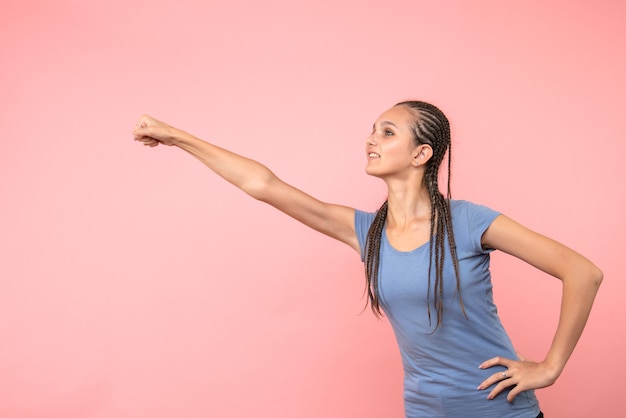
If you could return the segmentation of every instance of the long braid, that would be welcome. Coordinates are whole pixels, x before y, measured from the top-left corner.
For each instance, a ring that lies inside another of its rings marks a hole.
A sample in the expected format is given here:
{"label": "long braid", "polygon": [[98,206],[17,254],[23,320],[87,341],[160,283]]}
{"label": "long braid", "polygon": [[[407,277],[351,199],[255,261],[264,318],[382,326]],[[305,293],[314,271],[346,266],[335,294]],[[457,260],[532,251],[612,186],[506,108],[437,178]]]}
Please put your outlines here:
{"label": "long braid", "polygon": [[[427,305],[429,322],[431,319],[431,292],[433,296],[432,303],[435,307],[437,319],[435,330],[441,325],[443,318],[443,273],[446,250],[446,243],[453,263],[456,280],[456,288],[462,312],[467,318],[461,294],[459,269],[450,208],[451,190],[451,146],[449,122],[443,113],[436,107],[428,103],[417,101],[409,101],[396,104],[400,106],[407,106],[415,112],[416,116],[413,128],[414,132],[414,139],[417,144],[428,144],[433,150],[433,155],[426,165],[424,173],[423,183],[427,188],[431,202],[428,278],[427,293]],[[381,239],[387,213],[387,201],[379,210],[368,232],[365,257],[366,267],[367,290],[372,309],[377,316],[381,315],[378,293],[378,276]],[[447,190],[445,199],[439,189],[438,180],[439,168],[446,152],[448,153],[447,170]],[[435,282],[431,287],[431,280],[433,265],[435,270]]]}
{"label": "long braid", "polygon": [[365,263],[367,286],[368,297],[372,310],[376,316],[380,316],[381,312],[378,295],[378,282],[379,260],[381,240],[387,214],[388,203],[386,200],[378,211],[373,222],[368,231],[365,258]]}

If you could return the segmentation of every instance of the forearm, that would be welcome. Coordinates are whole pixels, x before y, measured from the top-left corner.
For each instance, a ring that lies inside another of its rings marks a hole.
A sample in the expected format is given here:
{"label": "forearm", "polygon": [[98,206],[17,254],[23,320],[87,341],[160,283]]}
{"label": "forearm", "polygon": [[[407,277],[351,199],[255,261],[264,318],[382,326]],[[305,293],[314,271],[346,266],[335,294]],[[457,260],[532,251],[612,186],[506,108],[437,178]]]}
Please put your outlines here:
{"label": "forearm", "polygon": [[576,276],[563,279],[562,301],[558,326],[551,346],[544,362],[554,374],[555,379],[559,376],[572,353],[582,333],[590,313],[594,299],[602,279],[602,273],[596,268],[591,265],[585,273],[579,271]]}
{"label": "forearm", "polygon": [[268,184],[277,177],[267,167],[254,160],[242,156],[197,138],[192,135],[180,130],[176,130],[175,137],[173,144],[192,155],[199,160],[218,175],[256,199],[263,199],[263,192]]}

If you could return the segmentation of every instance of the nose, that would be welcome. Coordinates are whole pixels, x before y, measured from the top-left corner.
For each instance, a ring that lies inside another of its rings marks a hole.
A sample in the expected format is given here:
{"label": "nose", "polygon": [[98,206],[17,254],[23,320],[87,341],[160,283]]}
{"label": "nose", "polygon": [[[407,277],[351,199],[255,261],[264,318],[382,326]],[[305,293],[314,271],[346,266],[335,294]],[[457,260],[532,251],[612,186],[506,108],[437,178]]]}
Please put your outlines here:
{"label": "nose", "polygon": [[367,137],[366,142],[367,145],[376,145],[376,142],[374,133],[373,133]]}

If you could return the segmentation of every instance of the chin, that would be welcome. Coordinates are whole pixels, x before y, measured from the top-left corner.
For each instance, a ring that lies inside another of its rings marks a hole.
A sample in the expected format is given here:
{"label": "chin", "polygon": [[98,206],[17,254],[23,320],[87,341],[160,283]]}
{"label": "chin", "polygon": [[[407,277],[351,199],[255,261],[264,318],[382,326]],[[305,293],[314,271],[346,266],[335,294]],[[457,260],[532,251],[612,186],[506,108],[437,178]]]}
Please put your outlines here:
{"label": "chin", "polygon": [[365,173],[368,175],[375,177],[380,178],[381,176],[377,171],[370,168],[371,167],[366,167],[365,169]]}

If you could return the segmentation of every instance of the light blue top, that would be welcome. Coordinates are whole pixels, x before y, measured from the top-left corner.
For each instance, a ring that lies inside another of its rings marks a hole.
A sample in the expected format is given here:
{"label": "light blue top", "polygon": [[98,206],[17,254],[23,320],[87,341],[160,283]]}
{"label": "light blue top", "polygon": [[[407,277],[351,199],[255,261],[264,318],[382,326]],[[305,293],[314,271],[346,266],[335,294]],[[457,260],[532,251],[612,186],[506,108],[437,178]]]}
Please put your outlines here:
{"label": "light blue top", "polygon": [[[485,399],[490,389],[480,391],[476,389],[483,380],[504,368],[498,366],[483,371],[477,367],[484,361],[496,356],[518,359],[513,346],[500,321],[493,301],[489,251],[481,247],[481,236],[499,214],[488,208],[465,201],[453,200],[450,205],[461,278],[461,292],[467,317],[462,314],[456,289],[456,280],[450,254],[446,252],[444,271],[443,321],[435,333],[436,311],[431,301],[432,323],[429,323],[426,297],[428,282],[429,242],[407,253],[392,248],[384,232],[381,241],[379,275],[379,297],[382,309],[392,325],[400,349],[404,370],[404,393],[406,417],[519,418],[534,418],[541,412],[533,391],[520,393],[511,404],[506,400],[507,390],[492,400]],[[376,214],[356,210],[355,223],[363,260],[367,232]],[[434,287],[434,266],[432,267],[431,292]]]}

